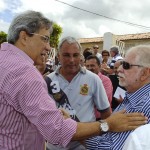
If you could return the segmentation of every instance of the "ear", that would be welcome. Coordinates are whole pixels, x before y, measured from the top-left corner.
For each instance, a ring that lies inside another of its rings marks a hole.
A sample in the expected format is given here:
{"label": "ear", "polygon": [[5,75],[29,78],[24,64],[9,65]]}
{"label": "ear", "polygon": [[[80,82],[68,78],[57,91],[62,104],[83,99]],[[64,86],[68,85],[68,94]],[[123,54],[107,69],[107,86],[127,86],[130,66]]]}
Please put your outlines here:
{"label": "ear", "polygon": [[26,32],[25,31],[21,31],[19,35],[19,38],[22,44],[25,45],[26,45],[28,38],[28,36]]}
{"label": "ear", "polygon": [[141,80],[143,81],[148,79],[149,81],[150,75],[150,68],[143,68],[141,72]]}

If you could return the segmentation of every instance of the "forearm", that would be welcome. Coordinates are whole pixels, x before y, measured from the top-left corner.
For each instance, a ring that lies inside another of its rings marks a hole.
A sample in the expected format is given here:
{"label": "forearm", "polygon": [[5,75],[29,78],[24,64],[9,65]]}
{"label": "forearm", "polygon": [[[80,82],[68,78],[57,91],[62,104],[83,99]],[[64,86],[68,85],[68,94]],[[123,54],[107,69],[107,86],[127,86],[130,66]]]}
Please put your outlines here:
{"label": "forearm", "polygon": [[[109,129],[108,131],[113,132],[121,132],[133,130],[140,126],[141,125],[145,124],[147,122],[147,118],[142,115],[144,114],[138,113],[125,113],[125,110],[122,110],[122,111],[112,114],[111,116],[104,120],[108,123]],[[92,122],[90,123],[77,123],[77,127],[76,132],[73,137],[72,140],[78,140],[78,141],[86,139],[93,136],[97,136],[102,134],[102,132],[100,126],[100,122]]]}
{"label": "forearm", "polygon": [[93,136],[96,136],[101,134],[100,127],[100,123],[98,122],[93,122],[91,123],[77,123],[77,128],[76,132],[73,137],[72,139],[73,141],[76,140],[83,140]]}

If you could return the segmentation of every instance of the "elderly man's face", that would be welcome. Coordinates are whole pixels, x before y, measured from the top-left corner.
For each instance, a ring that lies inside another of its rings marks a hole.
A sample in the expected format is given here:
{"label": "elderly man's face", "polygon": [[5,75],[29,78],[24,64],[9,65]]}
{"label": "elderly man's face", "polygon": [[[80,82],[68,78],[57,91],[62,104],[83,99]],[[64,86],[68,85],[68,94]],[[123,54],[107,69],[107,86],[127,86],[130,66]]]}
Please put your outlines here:
{"label": "elderly man's face", "polygon": [[[121,64],[118,70],[119,74],[118,72],[119,80],[119,84],[127,89],[128,92],[134,92],[138,89],[143,86],[143,81],[141,80],[142,72],[143,67],[136,66],[132,66],[128,69],[124,69],[122,65]],[[135,61],[136,56],[135,54],[130,52],[130,53],[127,54],[124,60],[124,61],[129,63],[130,64],[138,65],[140,64]]]}

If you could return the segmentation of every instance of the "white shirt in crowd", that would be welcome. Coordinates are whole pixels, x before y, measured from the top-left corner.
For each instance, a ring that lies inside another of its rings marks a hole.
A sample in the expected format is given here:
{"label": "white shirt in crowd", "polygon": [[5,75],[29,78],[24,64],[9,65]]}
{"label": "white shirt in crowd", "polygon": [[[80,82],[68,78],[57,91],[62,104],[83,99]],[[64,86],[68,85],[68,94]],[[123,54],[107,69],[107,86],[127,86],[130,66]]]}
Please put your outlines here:
{"label": "white shirt in crowd", "polygon": [[133,132],[129,135],[125,142],[125,144],[123,148],[123,150],[150,150],[150,124],[146,124],[148,125],[144,125],[140,127],[139,127]]}

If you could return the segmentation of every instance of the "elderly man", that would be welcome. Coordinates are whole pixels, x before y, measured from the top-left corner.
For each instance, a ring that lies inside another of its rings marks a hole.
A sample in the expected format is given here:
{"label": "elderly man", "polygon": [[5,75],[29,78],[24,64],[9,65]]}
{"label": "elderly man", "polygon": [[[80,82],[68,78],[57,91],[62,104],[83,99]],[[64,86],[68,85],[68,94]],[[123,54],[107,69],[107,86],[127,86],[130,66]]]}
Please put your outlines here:
{"label": "elderly man", "polygon": [[[121,86],[125,87],[127,91],[126,96],[121,104],[116,108],[115,112],[116,112],[122,109],[126,109],[128,113],[129,112],[141,112],[145,114],[148,118],[148,124],[150,121],[150,58],[150,46],[138,46],[130,49],[127,53],[123,61],[121,61],[120,66],[118,69],[119,83]],[[91,139],[87,141],[87,147],[91,150],[100,149],[106,150],[110,149],[115,150],[121,150],[126,139],[131,132],[132,131],[126,131],[128,132],[114,133],[108,133],[104,134],[100,137],[96,137]]]}

